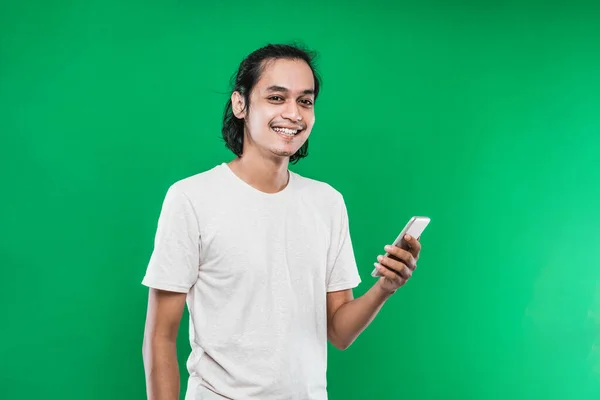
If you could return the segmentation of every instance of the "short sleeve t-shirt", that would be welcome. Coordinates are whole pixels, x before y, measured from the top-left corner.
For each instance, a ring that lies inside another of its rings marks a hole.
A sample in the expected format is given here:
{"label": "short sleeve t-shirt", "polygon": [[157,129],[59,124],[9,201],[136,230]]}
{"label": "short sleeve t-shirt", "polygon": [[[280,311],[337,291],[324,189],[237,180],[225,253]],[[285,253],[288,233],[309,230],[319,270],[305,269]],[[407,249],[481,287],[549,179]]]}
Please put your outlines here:
{"label": "short sleeve t-shirt", "polygon": [[230,399],[326,399],[327,331],[326,292],[355,288],[361,281],[353,252],[346,207],[342,195],[328,184],[303,177],[290,171],[288,185],[279,193],[269,194],[257,190],[238,178],[224,162],[209,170],[178,181],[168,189],[159,218],[152,254],[142,283],[149,287],[187,294],[187,303],[190,317],[189,332],[191,353],[187,361],[189,376],[186,400],[193,400],[200,385]]}

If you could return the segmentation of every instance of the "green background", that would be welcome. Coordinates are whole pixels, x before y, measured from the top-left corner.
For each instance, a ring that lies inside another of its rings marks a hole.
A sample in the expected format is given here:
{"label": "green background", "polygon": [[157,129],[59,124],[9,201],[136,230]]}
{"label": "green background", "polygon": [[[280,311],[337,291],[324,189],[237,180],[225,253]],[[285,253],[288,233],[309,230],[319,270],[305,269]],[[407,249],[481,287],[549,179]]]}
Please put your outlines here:
{"label": "green background", "polygon": [[[374,322],[345,353],[330,347],[328,378],[330,399],[599,399],[600,387],[600,4],[592,2],[527,2],[517,1],[335,2],[211,1],[33,1],[0,1],[0,240],[0,396],[4,399],[144,399],[145,393],[141,348],[148,290],[140,284],[151,252],[158,213],[167,188],[173,182],[232,158],[220,139],[220,123],[230,77],[245,54],[269,42],[299,41],[320,52],[317,64],[324,81],[308,157],[291,169],[331,184],[345,195],[356,254],[363,282],[354,295],[361,295],[374,281],[369,275],[376,257],[412,215],[429,215],[433,220],[422,238],[422,256],[415,277],[388,302]],[[185,317],[179,336],[180,363],[183,369],[189,348]]]}

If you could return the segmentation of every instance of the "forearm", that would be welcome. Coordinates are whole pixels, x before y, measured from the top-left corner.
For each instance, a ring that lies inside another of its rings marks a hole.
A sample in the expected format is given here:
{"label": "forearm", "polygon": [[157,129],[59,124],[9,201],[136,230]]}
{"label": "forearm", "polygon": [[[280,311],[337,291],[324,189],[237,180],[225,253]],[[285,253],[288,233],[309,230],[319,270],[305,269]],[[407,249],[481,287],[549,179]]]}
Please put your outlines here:
{"label": "forearm", "polygon": [[162,338],[149,339],[144,341],[143,355],[146,380],[146,384],[148,400],[178,400],[180,389],[180,378],[177,358],[176,341]]}
{"label": "forearm", "polygon": [[337,347],[341,349],[345,349],[351,345],[360,334],[372,321],[378,313],[385,302],[391,295],[391,293],[383,289],[378,281],[365,294],[343,305],[336,311],[331,320],[329,331],[330,341]]}

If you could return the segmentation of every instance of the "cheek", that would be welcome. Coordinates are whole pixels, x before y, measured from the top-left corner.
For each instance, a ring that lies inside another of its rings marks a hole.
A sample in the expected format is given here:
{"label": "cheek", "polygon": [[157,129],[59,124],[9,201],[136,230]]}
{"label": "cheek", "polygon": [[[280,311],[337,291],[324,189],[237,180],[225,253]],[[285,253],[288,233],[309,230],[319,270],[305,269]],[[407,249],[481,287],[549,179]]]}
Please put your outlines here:
{"label": "cheek", "polygon": [[304,117],[305,118],[305,122],[307,126],[307,127],[310,131],[314,125],[315,122],[315,118],[314,113],[310,113],[310,114]]}
{"label": "cheek", "polygon": [[272,118],[269,114],[264,112],[263,110],[260,111],[256,110],[252,110],[255,111],[251,113],[249,118],[247,122],[251,131],[257,133],[259,133],[269,127],[270,121],[271,123]]}
{"label": "cheek", "polygon": [[270,108],[264,108],[259,111],[255,113],[253,122],[252,123],[254,127],[260,128],[269,127],[272,122],[278,119],[278,113],[274,110]]}

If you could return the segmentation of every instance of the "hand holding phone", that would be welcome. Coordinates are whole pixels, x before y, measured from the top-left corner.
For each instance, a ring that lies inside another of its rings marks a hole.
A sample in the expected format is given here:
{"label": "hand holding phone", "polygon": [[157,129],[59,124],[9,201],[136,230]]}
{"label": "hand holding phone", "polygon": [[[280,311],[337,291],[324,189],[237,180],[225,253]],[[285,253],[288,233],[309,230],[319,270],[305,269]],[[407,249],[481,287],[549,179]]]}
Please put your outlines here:
{"label": "hand holding phone", "polygon": [[[413,216],[408,222],[404,228],[393,243],[393,245],[401,248],[408,251],[408,245],[404,238],[407,234],[418,240],[425,229],[428,225],[430,221],[430,217],[417,216]],[[374,277],[380,277],[382,276],[375,267],[371,275]],[[389,252],[384,255],[389,257]]]}

